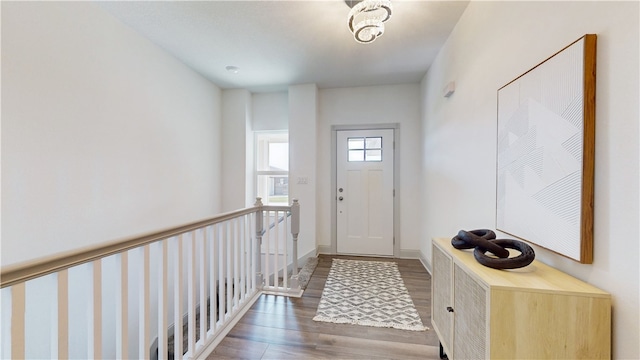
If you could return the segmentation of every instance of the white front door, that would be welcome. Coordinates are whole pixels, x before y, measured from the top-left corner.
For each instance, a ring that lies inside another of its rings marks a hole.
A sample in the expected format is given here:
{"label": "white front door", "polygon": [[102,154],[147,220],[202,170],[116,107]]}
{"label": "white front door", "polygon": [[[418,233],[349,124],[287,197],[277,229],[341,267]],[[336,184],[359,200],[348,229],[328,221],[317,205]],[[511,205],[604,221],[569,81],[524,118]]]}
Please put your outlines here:
{"label": "white front door", "polygon": [[337,131],[336,145],[337,205],[337,252],[345,254],[371,255],[394,256],[393,207],[394,185],[393,163],[394,159],[394,129],[379,129],[377,130],[359,130]]}

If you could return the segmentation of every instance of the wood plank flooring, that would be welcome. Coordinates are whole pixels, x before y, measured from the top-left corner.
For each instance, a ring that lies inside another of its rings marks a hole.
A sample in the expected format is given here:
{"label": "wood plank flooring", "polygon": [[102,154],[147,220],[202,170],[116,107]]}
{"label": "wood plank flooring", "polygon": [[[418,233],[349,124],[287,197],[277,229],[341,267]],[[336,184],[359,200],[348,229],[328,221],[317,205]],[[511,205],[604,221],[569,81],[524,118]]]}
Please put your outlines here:
{"label": "wood plank flooring", "polygon": [[[320,255],[318,265],[303,296],[299,298],[289,298],[263,294],[260,298],[207,359],[401,359],[439,359],[439,344],[435,332],[431,329],[430,318],[431,295],[430,291],[431,277],[418,260]],[[336,324],[313,321],[322,292],[333,258],[385,261],[395,261],[398,265],[401,275],[424,324],[429,330],[421,332],[343,324]]]}

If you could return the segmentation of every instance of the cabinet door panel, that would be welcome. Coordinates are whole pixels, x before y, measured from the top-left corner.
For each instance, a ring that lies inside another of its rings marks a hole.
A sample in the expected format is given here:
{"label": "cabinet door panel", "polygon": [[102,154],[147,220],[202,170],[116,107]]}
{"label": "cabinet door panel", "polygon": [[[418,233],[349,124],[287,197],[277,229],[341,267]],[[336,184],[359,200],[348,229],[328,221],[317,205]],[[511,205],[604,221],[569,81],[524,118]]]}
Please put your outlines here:
{"label": "cabinet door panel", "polygon": [[451,313],[447,311],[447,307],[453,307],[452,294],[452,259],[444,253],[440,248],[433,246],[433,256],[432,301],[432,320],[434,327],[439,334],[441,342],[446,350],[450,350],[452,342],[452,317]]}
{"label": "cabinet door panel", "polygon": [[483,359],[487,357],[486,341],[487,317],[486,319],[487,307],[487,290],[483,287],[456,264],[454,264],[454,315],[453,356],[457,359]]}

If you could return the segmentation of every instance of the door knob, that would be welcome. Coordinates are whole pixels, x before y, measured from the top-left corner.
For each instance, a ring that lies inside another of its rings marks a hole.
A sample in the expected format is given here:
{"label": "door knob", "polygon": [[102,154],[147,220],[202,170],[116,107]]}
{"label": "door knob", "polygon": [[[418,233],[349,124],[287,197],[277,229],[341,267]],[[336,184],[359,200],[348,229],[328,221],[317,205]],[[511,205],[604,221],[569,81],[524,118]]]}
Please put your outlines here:
{"label": "door knob", "polygon": [[344,200],[343,199],[343,197],[341,196],[337,199],[340,201]]}

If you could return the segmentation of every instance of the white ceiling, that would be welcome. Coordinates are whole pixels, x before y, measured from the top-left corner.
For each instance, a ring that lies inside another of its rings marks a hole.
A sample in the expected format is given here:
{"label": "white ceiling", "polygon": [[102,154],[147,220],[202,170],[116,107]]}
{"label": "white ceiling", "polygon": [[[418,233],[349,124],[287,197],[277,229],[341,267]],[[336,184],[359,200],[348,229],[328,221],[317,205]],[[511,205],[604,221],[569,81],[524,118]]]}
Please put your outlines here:
{"label": "white ceiling", "polygon": [[[393,16],[385,25],[385,34],[371,44],[358,44],[347,28],[346,19],[349,9],[343,0],[269,1],[237,1],[136,1],[98,2],[101,7],[132,28],[143,35],[222,88],[244,88],[253,92],[285,90],[288,85],[314,83],[320,88],[378,85],[419,82],[468,4],[468,1],[393,0]],[[225,70],[228,65],[240,67],[240,72],[234,74]]]}

